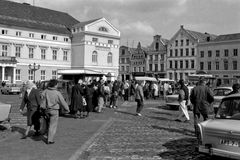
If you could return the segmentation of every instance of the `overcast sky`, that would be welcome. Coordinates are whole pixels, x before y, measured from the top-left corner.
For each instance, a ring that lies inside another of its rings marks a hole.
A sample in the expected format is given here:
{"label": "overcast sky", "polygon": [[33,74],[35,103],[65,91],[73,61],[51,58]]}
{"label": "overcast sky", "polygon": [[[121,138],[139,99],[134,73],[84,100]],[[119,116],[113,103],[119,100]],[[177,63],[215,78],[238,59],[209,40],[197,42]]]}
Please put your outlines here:
{"label": "overcast sky", "polygon": [[153,39],[153,36],[157,34],[166,39],[171,39],[181,26],[179,25],[184,25],[184,28],[195,31],[202,32],[206,32],[219,35],[220,34],[240,33],[240,0],[11,0],[13,1],[22,3],[24,2],[32,4],[36,6],[47,8],[68,13],[72,16],[80,21],[86,21],[97,18],[104,17],[118,29],[121,31],[121,45],[128,45],[129,47],[136,46],[139,41],[141,42],[142,46],[150,45]]}

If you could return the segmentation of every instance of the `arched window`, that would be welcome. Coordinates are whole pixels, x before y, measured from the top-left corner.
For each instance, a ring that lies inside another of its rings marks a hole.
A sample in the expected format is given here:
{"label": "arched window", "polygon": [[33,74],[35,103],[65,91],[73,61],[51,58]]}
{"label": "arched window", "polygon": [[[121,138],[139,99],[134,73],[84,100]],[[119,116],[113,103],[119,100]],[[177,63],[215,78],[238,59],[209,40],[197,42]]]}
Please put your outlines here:
{"label": "arched window", "polygon": [[98,57],[97,56],[97,52],[95,51],[93,51],[92,56],[92,62],[96,64],[97,62]]}
{"label": "arched window", "polygon": [[107,61],[108,65],[110,63],[112,63],[112,54],[113,53],[109,52],[107,57]]}

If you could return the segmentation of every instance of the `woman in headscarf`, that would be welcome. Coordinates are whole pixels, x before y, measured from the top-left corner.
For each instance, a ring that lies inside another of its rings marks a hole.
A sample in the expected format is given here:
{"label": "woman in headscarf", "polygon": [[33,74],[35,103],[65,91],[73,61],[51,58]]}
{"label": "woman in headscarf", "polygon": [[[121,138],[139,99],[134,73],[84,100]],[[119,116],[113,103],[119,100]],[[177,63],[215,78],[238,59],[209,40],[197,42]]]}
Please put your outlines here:
{"label": "woman in headscarf", "polygon": [[22,102],[20,108],[20,113],[24,114],[23,113],[23,110],[26,105],[27,109],[27,126],[26,131],[22,139],[26,139],[29,135],[29,131],[30,131],[32,125],[34,125],[35,133],[35,135],[39,135],[40,124],[39,119],[40,118],[38,112],[38,111],[40,104],[40,93],[36,86],[33,82],[29,81],[28,80],[26,84],[26,88]]}

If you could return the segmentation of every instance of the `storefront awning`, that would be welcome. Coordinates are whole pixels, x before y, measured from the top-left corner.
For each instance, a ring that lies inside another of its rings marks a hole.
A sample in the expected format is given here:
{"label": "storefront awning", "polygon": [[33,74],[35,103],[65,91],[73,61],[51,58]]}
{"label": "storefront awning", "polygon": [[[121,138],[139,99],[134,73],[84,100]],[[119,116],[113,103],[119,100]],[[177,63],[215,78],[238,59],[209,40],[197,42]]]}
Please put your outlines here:
{"label": "storefront awning", "polygon": [[103,75],[104,73],[97,71],[85,69],[67,69],[65,70],[58,70],[58,74],[63,75],[71,75],[86,74],[99,75]]}

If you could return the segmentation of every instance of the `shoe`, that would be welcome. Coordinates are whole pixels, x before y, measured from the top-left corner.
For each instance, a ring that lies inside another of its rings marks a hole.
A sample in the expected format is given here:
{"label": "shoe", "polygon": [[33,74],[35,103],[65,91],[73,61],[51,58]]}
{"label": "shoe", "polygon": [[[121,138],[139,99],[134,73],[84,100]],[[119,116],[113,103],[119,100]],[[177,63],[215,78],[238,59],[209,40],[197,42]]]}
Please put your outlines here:
{"label": "shoe", "polygon": [[34,133],[34,136],[40,136],[42,134],[38,131]]}
{"label": "shoe", "polygon": [[175,119],[176,122],[183,122],[179,119]]}
{"label": "shoe", "polygon": [[47,144],[54,144],[56,142],[52,141],[48,141]]}
{"label": "shoe", "polygon": [[138,116],[143,116],[139,113],[135,114]]}

